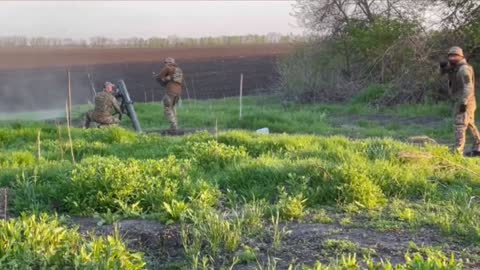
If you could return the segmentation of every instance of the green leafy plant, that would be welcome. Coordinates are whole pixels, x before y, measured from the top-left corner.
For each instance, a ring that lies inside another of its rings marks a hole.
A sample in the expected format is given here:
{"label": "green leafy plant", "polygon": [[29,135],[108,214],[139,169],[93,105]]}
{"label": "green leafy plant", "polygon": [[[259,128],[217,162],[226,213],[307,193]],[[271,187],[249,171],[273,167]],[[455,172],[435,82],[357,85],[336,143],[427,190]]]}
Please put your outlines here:
{"label": "green leafy plant", "polygon": [[325,210],[326,209],[320,209],[314,213],[313,220],[315,222],[325,224],[329,224],[333,222],[333,219],[329,216]]}
{"label": "green leafy plant", "polygon": [[57,218],[44,215],[34,215],[28,216],[24,215],[18,218],[7,221],[0,219],[0,241],[2,245],[0,255],[2,266],[11,269],[105,269],[126,269],[131,270],[144,269],[145,264],[142,254],[129,252],[121,240],[117,232],[113,236],[103,237],[97,237],[92,235],[89,241],[83,239],[76,229],[69,229],[61,225]]}
{"label": "green leafy plant", "polygon": [[97,224],[98,226],[107,225],[111,225],[116,223],[121,220],[122,217],[123,216],[117,213],[112,213],[110,209],[109,210],[108,208],[106,213],[98,213],[93,216],[99,219],[100,219]]}
{"label": "green leafy plant", "polygon": [[302,194],[295,196],[289,196],[286,192],[284,188],[279,189],[280,196],[279,194],[279,200],[277,204],[277,207],[280,213],[280,216],[284,219],[289,220],[302,218],[304,215],[305,203],[308,199],[304,199]]}
{"label": "green leafy plant", "polygon": [[189,209],[189,207],[186,203],[181,201],[179,202],[175,200],[171,200],[173,201],[170,204],[164,201],[164,206],[165,210],[168,215],[169,221],[170,223],[173,222],[180,220],[187,213]]}

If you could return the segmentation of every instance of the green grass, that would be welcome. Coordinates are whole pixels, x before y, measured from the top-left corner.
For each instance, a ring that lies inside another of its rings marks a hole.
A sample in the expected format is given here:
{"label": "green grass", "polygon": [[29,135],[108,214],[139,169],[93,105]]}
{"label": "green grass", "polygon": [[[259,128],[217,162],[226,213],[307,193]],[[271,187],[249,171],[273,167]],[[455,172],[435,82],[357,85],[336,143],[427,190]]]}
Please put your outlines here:
{"label": "green grass", "polygon": [[[376,139],[354,140],[343,137],[322,137],[310,135],[260,135],[239,131],[234,131],[212,135],[201,133],[181,138],[160,137],[156,135],[138,135],[118,128],[85,130],[73,129],[73,148],[76,164],[72,164],[65,128],[58,131],[53,127],[41,128],[40,156],[38,156],[38,127],[14,129],[0,129],[2,148],[0,155],[0,183],[12,187],[16,192],[13,209],[18,212],[52,211],[51,205],[59,205],[60,212],[85,215],[111,212],[131,216],[165,213],[165,219],[178,220],[182,212],[193,205],[207,207],[214,206],[230,195],[224,192],[228,189],[245,200],[263,199],[272,204],[278,204],[282,219],[300,219],[307,208],[322,205],[355,206],[361,210],[382,210],[392,197],[420,205],[421,213],[410,218],[420,223],[436,225],[447,233],[453,233],[480,239],[477,205],[469,202],[468,198],[480,196],[478,160],[449,155],[448,147],[440,146],[421,149],[390,139]],[[409,219],[407,212],[399,220]],[[186,204],[180,207],[180,201]]]}
{"label": "green grass", "polygon": [[[283,108],[274,97],[250,98],[245,99],[244,118],[239,120],[236,99],[183,102],[178,111],[181,126],[187,128],[208,128],[253,130],[267,126],[277,134],[265,135],[236,130],[211,134],[204,132],[182,137],[162,137],[155,134],[138,134],[122,128],[92,129],[72,128],[73,145],[69,143],[66,127],[36,122],[3,122],[0,128],[0,186],[10,187],[15,195],[11,203],[12,215],[44,213],[101,217],[102,223],[111,224],[122,218],[150,218],[169,224],[178,223],[183,226],[183,244],[190,269],[217,269],[220,265],[227,268],[236,261],[234,254],[240,254],[243,262],[253,260],[256,254],[242,243],[246,236],[261,236],[267,223],[275,229],[268,236],[279,250],[284,233],[276,223],[290,221],[303,221],[313,211],[313,220],[322,223],[338,223],[344,226],[364,226],[385,230],[402,228],[415,230],[423,226],[433,227],[446,235],[453,236],[464,245],[477,246],[480,240],[480,164],[478,160],[451,155],[445,145],[418,147],[397,140],[413,135],[428,135],[436,139],[446,138],[450,131],[447,120],[442,128],[417,125],[382,124],[360,119],[347,128],[334,122],[341,117],[383,115],[398,117],[409,117],[414,114],[431,117],[438,114],[440,119],[447,117],[448,105],[405,106],[379,110],[363,105],[308,105]],[[144,129],[151,130],[168,127],[160,104],[138,104],[136,108]],[[403,269],[456,269],[456,262],[437,254],[417,255],[410,253],[405,265],[419,265],[420,268],[398,268]],[[325,249],[364,253],[356,244],[333,240],[324,244]],[[333,220],[321,208],[326,208],[349,214],[340,220]],[[335,265],[351,265],[360,263],[347,256]],[[83,107],[76,110],[77,117],[87,108]],[[357,222],[357,217],[364,218],[361,224]],[[318,264],[315,269],[328,269]]]}
{"label": "green grass", "polygon": [[145,265],[142,254],[129,252],[120,239],[118,233],[107,238],[92,236],[90,240],[83,239],[76,229],[68,229],[56,218],[52,218],[45,215],[34,216],[22,216],[15,220],[5,221],[0,219],[0,256],[2,269],[120,269],[135,270],[144,269]]}
{"label": "green grass", "polygon": [[[243,104],[243,117],[239,120],[239,103],[237,98],[231,98],[215,100],[184,100],[177,110],[179,124],[183,128],[200,128],[225,130],[230,129],[241,129],[254,130],[267,127],[274,133],[293,133],[327,135],[334,135],[341,134],[352,137],[383,137],[404,138],[417,135],[425,135],[443,140],[452,139],[453,130],[450,120],[450,105],[444,104],[402,105],[389,108],[377,108],[361,103],[298,105],[290,105],[283,107],[279,98],[274,96],[262,97],[245,97]],[[141,123],[142,128],[146,131],[165,129],[169,127],[163,113],[163,105],[159,103],[147,104],[137,103],[135,107]],[[445,123],[439,127],[426,124],[416,124],[413,120],[410,124],[407,119],[398,124],[395,117],[402,119],[416,117],[428,117],[441,122],[443,118]],[[380,124],[371,120],[371,116],[382,117],[391,117],[391,122]],[[84,106],[74,111],[74,116],[78,116],[88,109]],[[351,116],[370,117],[360,121],[350,120]],[[126,118],[122,125],[127,128],[131,128],[130,120]],[[339,117],[345,125],[339,123]]]}
{"label": "green grass", "polygon": [[[262,97],[245,97],[243,104],[243,118],[239,119],[239,106],[238,98],[231,98],[215,100],[184,100],[177,110],[178,118],[181,128],[192,129],[207,129],[214,130],[241,129],[254,130],[267,127],[274,133],[291,133],[326,135],[343,135],[356,138],[377,137],[390,137],[400,139],[404,139],[412,136],[425,135],[443,142],[453,141],[453,126],[451,122],[451,105],[444,103],[432,104],[401,105],[385,108],[377,108],[362,102],[355,102],[340,104],[289,105],[285,107],[281,105],[281,100],[275,96],[264,96]],[[167,129],[169,125],[164,116],[162,103],[136,103],[135,107],[143,129],[147,132],[162,129]],[[41,122],[35,122],[48,116],[44,114],[30,113],[17,113],[14,117],[4,118],[0,123],[0,127],[42,126]],[[74,107],[73,116],[78,127],[82,124],[84,112],[92,108],[88,105]],[[126,116],[121,126],[131,129],[131,122]],[[417,123],[413,118],[424,118],[423,122]],[[435,120],[437,124],[428,124],[429,119]]]}

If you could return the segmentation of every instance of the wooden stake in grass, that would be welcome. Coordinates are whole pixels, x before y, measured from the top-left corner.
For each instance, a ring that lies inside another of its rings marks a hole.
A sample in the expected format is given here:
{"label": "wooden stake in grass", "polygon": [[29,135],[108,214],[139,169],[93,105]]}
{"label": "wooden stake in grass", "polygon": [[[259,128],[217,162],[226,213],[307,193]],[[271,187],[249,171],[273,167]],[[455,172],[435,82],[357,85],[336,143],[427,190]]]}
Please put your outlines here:
{"label": "wooden stake in grass", "polygon": [[67,119],[68,125],[71,125],[71,121],[72,103],[71,86],[71,79],[70,70],[67,70],[68,82],[68,99],[67,108],[68,112]]}
{"label": "wooden stake in grass", "polygon": [[[72,161],[75,165],[75,160],[73,146],[72,138],[71,135],[70,124],[67,120],[67,128],[69,140],[70,147],[72,159]],[[66,108],[67,118],[69,118],[70,117],[68,109],[68,101],[66,101]]]}
{"label": "wooden stake in grass", "polygon": [[239,102],[239,118],[241,121],[242,117],[242,107],[243,103],[242,105],[243,93],[243,73],[241,73],[240,78],[240,85]]}
{"label": "wooden stake in grass", "polygon": [[196,93],[195,84],[194,78],[191,79],[192,85],[192,87],[194,103],[196,103],[197,99]]}
{"label": "wooden stake in grass", "polygon": [[187,95],[187,99],[190,100],[189,89],[188,91],[188,86],[185,80],[184,79],[183,84],[184,85]]}
{"label": "wooden stake in grass", "polygon": [[147,103],[147,91],[144,91],[144,103]]}
{"label": "wooden stake in grass", "polygon": [[37,134],[37,160],[39,161],[41,157],[41,130],[39,130]]}
{"label": "wooden stake in grass", "polygon": [[96,91],[92,77],[90,73],[87,73],[87,76],[89,80],[90,84],[92,98],[91,101],[93,104],[95,101],[95,97],[97,93]]}
{"label": "wooden stake in grass", "polygon": [[56,123],[58,136],[58,140],[60,155],[62,162],[64,159],[64,154],[63,145],[62,147],[63,142],[61,134],[61,129],[57,122]]}

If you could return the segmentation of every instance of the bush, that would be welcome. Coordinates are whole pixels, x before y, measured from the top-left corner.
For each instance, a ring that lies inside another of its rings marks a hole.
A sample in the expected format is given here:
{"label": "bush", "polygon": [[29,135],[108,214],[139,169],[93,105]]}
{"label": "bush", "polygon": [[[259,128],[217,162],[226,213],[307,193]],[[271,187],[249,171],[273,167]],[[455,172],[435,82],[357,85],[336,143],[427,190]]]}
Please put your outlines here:
{"label": "bush", "polygon": [[235,162],[247,157],[247,154],[245,150],[242,146],[238,147],[226,145],[213,140],[206,142],[199,142],[189,143],[187,147],[187,155],[195,162],[200,166],[206,170],[221,169]]}
{"label": "bush", "polygon": [[25,167],[34,165],[36,163],[36,159],[33,155],[32,153],[25,151],[16,151],[8,154],[4,154],[0,153],[0,168],[17,167]]}
{"label": "bush", "polygon": [[23,212],[48,212],[53,210],[60,211],[65,211],[63,203],[64,197],[68,190],[66,186],[72,169],[72,164],[68,162],[42,162],[41,164],[31,167],[21,168],[5,169],[0,172],[0,183],[4,186],[10,187],[13,191],[13,195],[12,211],[17,214]]}
{"label": "bush", "polygon": [[280,79],[278,89],[284,97],[285,101],[300,103],[310,103],[322,101],[343,101],[352,96],[358,86],[349,82],[341,66],[343,56],[334,52],[335,48],[332,43],[324,42],[320,48],[309,47],[297,49],[293,55],[289,56],[282,60],[277,65],[278,72],[280,75]]}
{"label": "bush", "polygon": [[386,199],[380,187],[372,182],[365,173],[365,171],[359,168],[358,165],[354,166],[345,165],[339,168],[339,169],[336,173],[337,177],[339,177],[341,182],[339,200],[345,203],[353,203],[358,205],[363,208],[369,209],[373,209],[377,208],[385,203]]}
{"label": "bush", "polygon": [[276,206],[281,218],[287,220],[299,219],[303,217],[305,213],[305,203],[308,199],[304,199],[302,193],[295,196],[291,196],[286,193],[284,189],[280,189],[280,193],[279,200]]}
{"label": "bush", "polygon": [[87,212],[104,212],[108,209],[115,211],[121,211],[121,205],[131,206],[139,202],[142,211],[161,209],[164,202],[170,202],[174,199],[182,199],[187,194],[186,187],[181,183],[188,183],[189,179],[182,172],[188,164],[177,160],[173,157],[157,161],[151,160],[144,161],[134,160],[123,161],[113,157],[106,158],[96,157],[91,157],[84,160],[76,166],[72,172],[72,179],[69,187],[70,191],[66,198],[67,204],[71,211],[78,213]]}
{"label": "bush", "polygon": [[[321,33],[322,38],[302,48],[297,48],[294,54],[279,62],[278,69],[280,76],[279,91],[285,96],[285,100],[300,103],[343,101],[351,101],[355,104],[368,103],[384,107],[400,104],[424,103],[430,99],[439,100],[441,96],[436,96],[431,92],[439,92],[444,87],[438,78],[438,63],[433,59],[438,59],[438,51],[446,49],[444,44],[434,41],[434,35],[423,31],[419,20],[404,18],[383,17],[383,14],[368,20],[361,18],[352,18],[346,24],[344,21],[335,23],[336,28],[333,34],[325,36],[325,31]],[[319,20],[328,19],[325,17],[309,14]],[[327,12],[334,12],[335,8],[329,7]],[[306,2],[299,5],[311,5]],[[332,20],[338,20],[336,14]],[[306,10],[311,11],[316,8]]]}
{"label": "bush", "polygon": [[118,234],[106,238],[93,236],[90,241],[84,240],[75,229],[68,229],[60,225],[58,219],[49,217],[45,215],[35,216],[24,216],[8,221],[0,220],[0,261],[2,268],[15,269],[124,269],[129,270],[144,269],[145,263],[140,253],[130,253],[119,238]]}
{"label": "bush", "polygon": [[68,187],[70,191],[65,197],[68,208],[75,213],[105,212],[109,209],[113,212],[127,213],[129,208],[138,207],[140,212],[165,212],[165,203],[169,204],[176,201],[194,200],[198,203],[209,205],[215,204],[218,199],[218,192],[216,187],[201,180],[192,181],[188,173],[191,168],[189,161],[178,160],[172,156],[166,159],[141,161],[132,159],[124,161],[114,157],[103,158],[99,157],[92,157],[84,160],[76,166],[72,173],[72,179]]}

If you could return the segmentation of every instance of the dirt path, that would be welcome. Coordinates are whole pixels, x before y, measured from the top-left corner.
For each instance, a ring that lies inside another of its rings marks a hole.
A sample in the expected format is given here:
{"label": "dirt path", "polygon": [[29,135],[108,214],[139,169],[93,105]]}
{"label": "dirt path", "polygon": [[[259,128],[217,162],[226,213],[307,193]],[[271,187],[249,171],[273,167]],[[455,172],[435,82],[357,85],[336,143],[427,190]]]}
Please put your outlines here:
{"label": "dirt path", "polygon": [[[404,255],[414,242],[418,247],[429,246],[441,247],[446,254],[454,253],[457,258],[462,258],[466,255],[461,251],[469,248],[442,236],[435,229],[421,228],[415,231],[400,230],[383,232],[372,229],[347,227],[339,224],[308,224],[288,223],[282,225],[286,233],[283,238],[280,249],[274,252],[272,248],[272,228],[267,225],[265,233],[253,238],[243,239],[243,243],[257,250],[257,258],[260,263],[264,263],[270,258],[277,258],[277,269],[287,269],[292,262],[314,264],[317,260],[326,263],[348,253],[358,253],[357,258],[361,259],[363,255],[369,254],[376,260],[389,260],[392,264],[405,263]],[[118,223],[119,232],[130,248],[144,252],[150,263],[150,269],[163,269],[173,263],[180,263],[185,260],[181,243],[179,225],[163,225],[154,221],[140,220],[125,220]],[[97,226],[97,220],[90,218],[75,218],[72,222],[79,226],[80,232],[85,233],[94,230],[100,235],[109,235],[113,233],[115,227],[111,225]],[[257,262],[237,265],[234,269],[255,269]],[[480,262],[469,264],[463,269],[478,269]]]}

